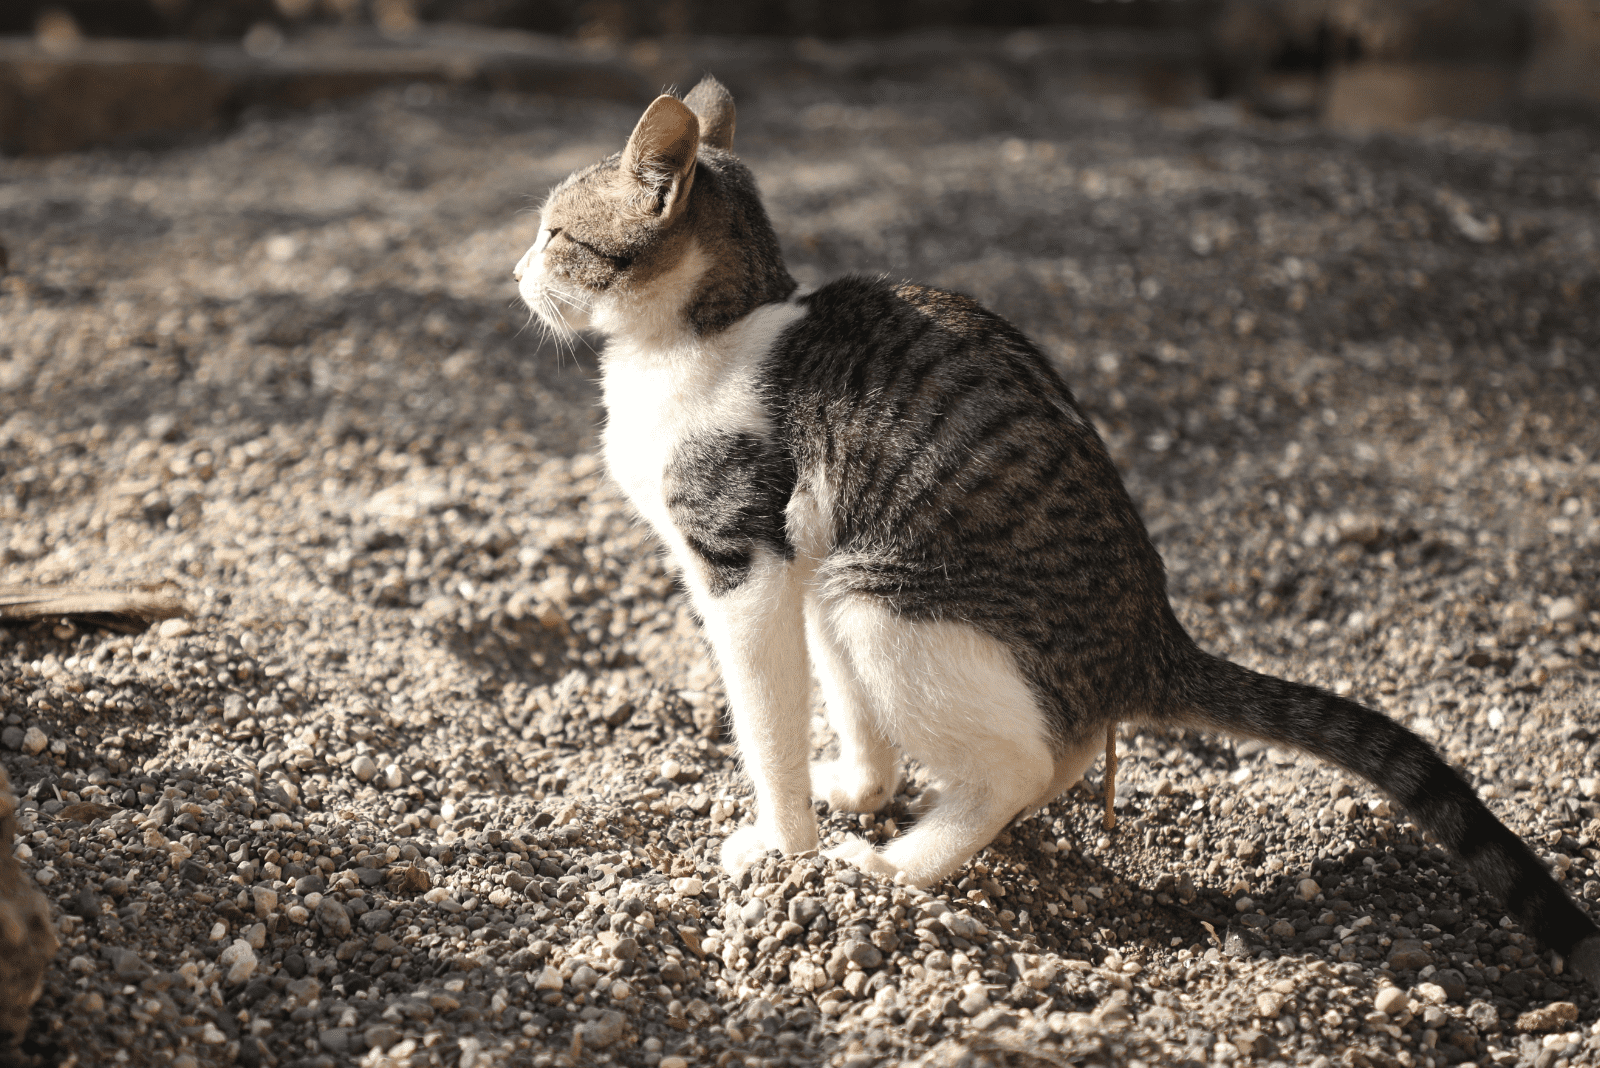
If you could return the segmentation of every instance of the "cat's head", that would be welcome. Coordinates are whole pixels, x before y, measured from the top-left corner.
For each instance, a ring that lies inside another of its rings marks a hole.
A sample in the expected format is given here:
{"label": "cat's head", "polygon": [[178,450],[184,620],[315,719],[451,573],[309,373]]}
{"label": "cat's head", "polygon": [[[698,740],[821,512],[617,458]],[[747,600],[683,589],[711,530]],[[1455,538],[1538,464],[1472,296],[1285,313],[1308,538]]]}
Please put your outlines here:
{"label": "cat's head", "polygon": [[581,328],[663,345],[720,331],[759,305],[786,299],[795,289],[749,171],[731,152],[735,121],[733,97],[709,75],[682,100],[663,94],[647,108],[621,152],[569,176],[551,192],[542,209],[538,239],[514,268],[520,292],[531,309],[559,336]]}

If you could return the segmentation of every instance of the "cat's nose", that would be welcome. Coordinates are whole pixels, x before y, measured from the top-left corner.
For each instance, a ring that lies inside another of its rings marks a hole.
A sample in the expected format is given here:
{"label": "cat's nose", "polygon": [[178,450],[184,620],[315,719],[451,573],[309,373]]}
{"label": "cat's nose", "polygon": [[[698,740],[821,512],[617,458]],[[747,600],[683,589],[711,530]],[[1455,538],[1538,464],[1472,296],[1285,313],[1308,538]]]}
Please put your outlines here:
{"label": "cat's nose", "polygon": [[514,280],[520,282],[522,275],[522,269],[520,261],[517,265],[515,265],[512,272]]}

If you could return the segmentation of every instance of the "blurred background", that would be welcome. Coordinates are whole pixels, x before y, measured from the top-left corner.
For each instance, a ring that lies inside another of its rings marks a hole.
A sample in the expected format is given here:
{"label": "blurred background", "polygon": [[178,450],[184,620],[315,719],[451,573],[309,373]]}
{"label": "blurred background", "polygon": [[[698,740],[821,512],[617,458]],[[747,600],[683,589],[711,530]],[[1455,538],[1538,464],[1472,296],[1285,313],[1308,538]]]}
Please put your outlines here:
{"label": "blurred background", "polygon": [[[231,121],[250,106],[302,106],[395,83],[420,82],[639,102],[715,58],[724,72],[741,65],[773,73],[860,74],[862,62],[940,63],[970,50],[994,52],[1003,67],[1042,62],[1074,70],[1092,91],[1132,94],[1159,107],[1220,99],[1270,119],[1315,119],[1342,129],[1399,128],[1438,116],[1538,125],[1591,122],[1600,111],[1600,0],[793,0],[771,3],[701,0],[9,0],[0,14],[0,152],[47,153],[153,132],[204,128]],[[871,45],[921,39],[921,51]]]}

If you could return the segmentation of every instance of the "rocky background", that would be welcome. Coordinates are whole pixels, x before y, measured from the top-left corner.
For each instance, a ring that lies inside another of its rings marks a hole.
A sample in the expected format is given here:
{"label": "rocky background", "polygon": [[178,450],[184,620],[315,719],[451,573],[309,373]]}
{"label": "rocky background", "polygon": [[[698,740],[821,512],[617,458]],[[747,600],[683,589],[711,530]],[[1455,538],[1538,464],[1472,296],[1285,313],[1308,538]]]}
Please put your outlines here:
{"label": "rocky background", "polygon": [[1224,99],[1262,117],[1318,120],[1341,130],[1401,129],[1435,116],[1545,129],[1600,123],[1600,0],[941,0],[814,0],[761,4],[722,0],[11,0],[0,8],[0,153],[39,155],[110,143],[151,145],[192,131],[227,129],[252,110],[302,107],[405,84],[627,101],[642,108],[663,85],[696,81],[710,64],[725,77],[829,82],[877,77],[898,66],[976,62],[1013,82],[1042,67],[1072,80],[1079,91],[1132,96],[1163,108]]}
{"label": "rocky background", "polygon": [[[1292,753],[1193,734],[1123,733],[1117,830],[1086,789],[1015,826],[948,884],[907,891],[815,858],[774,859],[734,881],[714,866],[719,840],[748,815],[718,686],[681,593],[595,462],[596,354],[546,347],[516,301],[509,268],[534,236],[537,199],[553,181],[623,143],[637,105],[418,82],[308,111],[251,111],[220,132],[166,144],[0,161],[0,574],[5,584],[162,584],[192,611],[135,635],[57,622],[0,630],[0,758],[17,792],[20,871],[49,897],[61,943],[15,1060],[22,1065],[766,1065],[1260,1063],[1386,1065],[1597,1064],[1599,1006],[1377,792]],[[1361,696],[1435,741],[1600,915],[1600,553],[1600,139],[1592,128],[1436,122],[1405,134],[1351,135],[1202,100],[1156,108],[1137,84],[1084,80],[1045,36],[978,42],[704,44],[694,61],[727,76],[740,102],[739,140],[804,284],[853,270],[930,281],[976,294],[1037,338],[1098,422],[1168,562],[1178,614],[1206,646],[1248,664]],[[827,816],[824,835],[889,836],[913,817],[916,768],[879,818]]]}

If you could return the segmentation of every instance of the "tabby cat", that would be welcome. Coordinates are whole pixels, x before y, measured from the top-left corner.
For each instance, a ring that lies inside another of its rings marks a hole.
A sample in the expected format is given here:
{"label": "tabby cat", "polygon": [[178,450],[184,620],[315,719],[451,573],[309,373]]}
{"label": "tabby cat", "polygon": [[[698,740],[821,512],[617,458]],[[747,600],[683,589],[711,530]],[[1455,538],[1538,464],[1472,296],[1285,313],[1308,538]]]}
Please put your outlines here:
{"label": "tabby cat", "polygon": [[[1115,721],[1211,729],[1301,749],[1372,781],[1457,854],[1532,932],[1600,986],[1600,931],[1429,743],[1377,712],[1323,690],[1258,674],[1201,651],[1176,619],[1166,595],[1164,567],[1099,437],[1048,360],[1014,327],[966,297],[921,286],[851,276],[798,295],[750,173],[731,152],[736,115],[730,94],[709,77],[681,100],[664,94],[649,105],[622,151],[566,178],[545,201],[537,240],[514,269],[525,302],[559,336],[586,329],[603,334],[604,454],[613,476],[670,549],[703,620],[726,683],[740,755],[755,787],[756,819],[725,840],[721,860],[735,873],[769,850],[796,854],[819,846],[813,796],[839,810],[876,811],[896,794],[900,752],[921,762],[938,788],[930,811],[880,851],[857,838],[831,851],[865,870],[921,886],[952,874],[1018,815],[1047,803],[1080,779]],[[837,760],[810,764],[809,710],[814,672],[841,748]]]}

